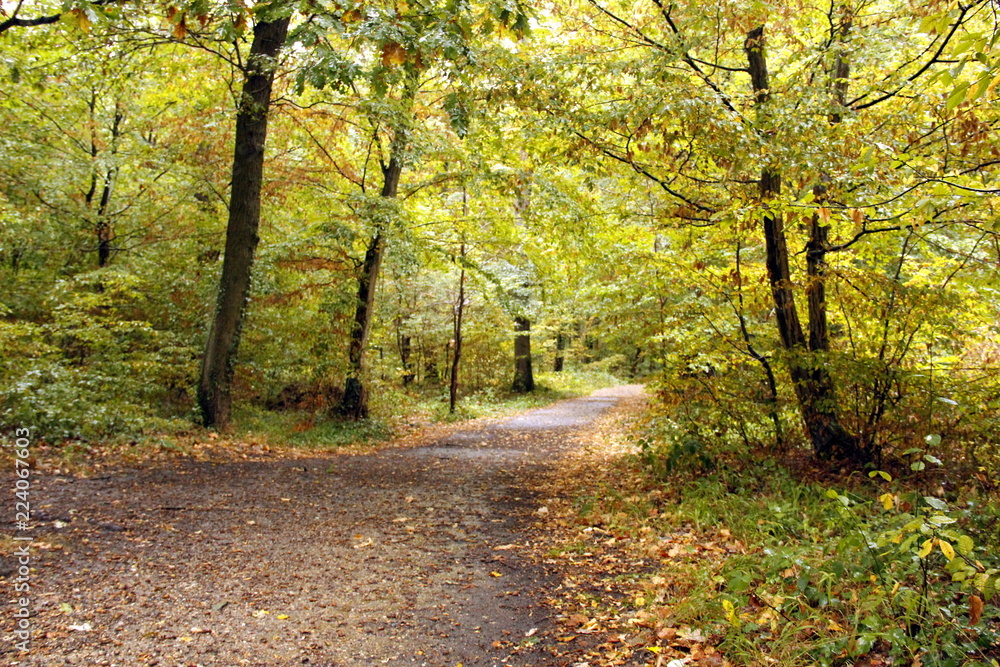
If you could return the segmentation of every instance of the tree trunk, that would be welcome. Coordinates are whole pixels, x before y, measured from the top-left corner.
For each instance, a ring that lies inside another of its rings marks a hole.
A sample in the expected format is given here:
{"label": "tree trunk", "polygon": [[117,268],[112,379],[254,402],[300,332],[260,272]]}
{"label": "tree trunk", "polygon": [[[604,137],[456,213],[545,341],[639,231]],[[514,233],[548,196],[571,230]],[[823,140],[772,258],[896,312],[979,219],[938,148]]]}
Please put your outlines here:
{"label": "tree trunk", "polygon": [[198,389],[198,400],[205,425],[225,427],[230,419],[232,383],[245,310],[249,295],[252,267],[258,236],[264,156],[268,118],[274,74],[274,62],[286,38],[290,18],[257,23],[245,73],[244,85],[237,115],[231,191],[224,257],[215,313],[206,344]]}
{"label": "tree trunk", "polygon": [[[112,166],[106,171],[100,200],[97,213],[98,219],[97,225],[98,251],[98,266],[102,268],[109,264],[111,257],[114,234],[108,212],[115,182],[118,172],[118,167]],[[111,154],[113,158],[117,153],[119,139],[121,135],[121,125],[124,117],[119,104],[116,103],[115,113],[112,128]]]}
{"label": "tree trunk", "polygon": [[[464,267],[460,270],[458,299],[455,310],[454,327],[454,348],[449,391],[449,411],[454,414],[456,408],[458,388],[458,372],[462,349],[462,329],[465,295],[464,289],[465,273]],[[461,257],[465,258],[465,243],[461,247]]]}
{"label": "tree trunk", "polygon": [[534,390],[534,383],[531,360],[530,322],[526,317],[518,316],[515,320],[515,329],[516,333],[514,341],[515,369],[515,375],[513,383],[513,391],[520,393],[530,392]]}
{"label": "tree trunk", "polygon": [[[92,209],[93,201],[96,195],[99,177],[103,180],[100,199],[97,205],[95,228],[98,256],[98,267],[103,268],[109,264],[112,253],[113,231],[111,222],[107,215],[118,170],[115,166],[108,167],[102,177],[98,176],[96,161],[99,154],[98,141],[96,135],[96,117],[98,97],[96,91],[92,91],[88,104],[90,116],[90,154],[93,161],[89,191],[84,195],[88,209]],[[110,154],[112,159],[116,156],[121,135],[121,125],[124,119],[120,104],[116,102],[111,131]],[[103,291],[103,283],[98,283],[98,291]]]}
{"label": "tree trunk", "polygon": [[[349,348],[349,368],[343,397],[338,412],[347,418],[357,420],[367,418],[369,414],[368,393],[363,376],[366,365],[366,353],[374,307],[374,301],[384,250],[385,240],[381,229],[377,229],[368,246],[358,284],[356,310]],[[401,131],[393,140],[389,162],[383,169],[383,186],[379,196],[385,198],[396,198],[402,170],[401,153],[405,146],[406,137]]]}
{"label": "tree trunk", "polygon": [[357,303],[349,347],[349,373],[346,379],[344,393],[339,409],[339,413],[351,419],[363,419],[368,417],[368,393],[362,377],[365,366],[366,353],[375,295],[382,257],[384,252],[384,237],[379,230],[369,243],[358,283]]}
{"label": "tree trunk", "polygon": [[407,334],[403,334],[400,330],[402,323],[402,317],[398,317],[396,321],[397,335],[397,345],[403,370],[403,385],[408,387],[413,381],[415,376],[413,371],[411,362],[412,346],[412,337]]}
{"label": "tree trunk", "polygon": [[[864,463],[866,458],[857,438],[848,433],[838,421],[833,383],[822,357],[812,355],[797,314],[790,275],[786,236],[782,213],[768,210],[763,220],[766,250],[766,265],[782,347],[789,352],[790,373],[802,416],[816,456],[821,459]],[[764,50],[764,29],[762,25],[749,32],[745,44],[750,74],[758,108],[763,110],[769,99],[768,74]],[[761,170],[760,195],[764,206],[780,194],[781,182],[780,174],[768,164]],[[818,339],[825,339],[825,305],[821,316],[811,328],[817,332]],[[821,291],[814,290],[810,303],[823,304]]]}
{"label": "tree trunk", "polygon": [[556,337],[556,353],[553,366],[553,372],[562,372],[564,368],[564,352],[567,346],[567,337],[564,333],[558,332]]}
{"label": "tree trunk", "polygon": [[[345,383],[344,395],[338,410],[342,416],[356,420],[367,418],[369,413],[368,394],[364,376],[366,365],[366,350],[374,309],[374,302],[385,245],[383,230],[376,224],[376,230],[368,246],[358,284],[357,302],[349,349],[349,368]],[[389,150],[389,162],[382,165],[383,185],[379,196],[385,199],[393,199],[397,196],[403,165],[403,157],[409,141],[407,126],[408,118],[397,125]],[[413,70],[407,74],[407,83],[403,95],[404,114],[408,114],[416,94],[419,81],[417,71]]]}

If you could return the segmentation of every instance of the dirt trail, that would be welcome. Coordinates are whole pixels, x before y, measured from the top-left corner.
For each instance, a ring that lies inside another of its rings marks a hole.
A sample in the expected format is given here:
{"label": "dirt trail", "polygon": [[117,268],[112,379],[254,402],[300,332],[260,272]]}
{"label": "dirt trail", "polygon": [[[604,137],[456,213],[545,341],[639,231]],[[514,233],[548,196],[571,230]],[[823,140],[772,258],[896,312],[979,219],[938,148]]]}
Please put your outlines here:
{"label": "dirt trail", "polygon": [[[169,468],[123,472],[95,479],[40,475],[34,480],[35,518],[32,583],[34,608],[32,649],[27,655],[14,650],[12,604],[3,618],[0,660],[6,665],[235,666],[317,665],[549,666],[574,664],[571,647],[560,647],[561,657],[554,657],[553,623],[540,599],[558,584],[558,575],[520,555],[529,542],[524,531],[539,507],[530,490],[533,481],[572,448],[577,434],[623,399],[640,394],[640,386],[602,390],[589,397],[565,401],[482,428],[464,428],[422,446],[387,447],[370,454],[333,454],[319,458],[214,464],[185,461]],[[10,558],[2,562],[9,598],[14,598]],[[0,522],[0,533],[12,534],[12,524]]]}

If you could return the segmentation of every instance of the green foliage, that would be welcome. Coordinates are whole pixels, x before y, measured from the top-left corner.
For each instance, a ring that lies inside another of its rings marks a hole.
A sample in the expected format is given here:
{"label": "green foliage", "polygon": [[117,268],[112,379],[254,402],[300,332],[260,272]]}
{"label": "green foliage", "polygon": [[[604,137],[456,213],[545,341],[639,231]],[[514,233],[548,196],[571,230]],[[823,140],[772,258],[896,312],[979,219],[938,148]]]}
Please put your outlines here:
{"label": "green foliage", "polygon": [[[663,505],[663,531],[686,529],[715,536],[721,530],[746,548],[718,563],[708,562],[691,572],[679,564],[666,563],[658,576],[686,581],[691,588],[673,609],[673,623],[692,623],[709,631],[720,628],[725,636],[720,647],[733,664],[842,665],[868,657],[904,664],[944,665],[988,666],[1000,636],[997,624],[998,534],[983,528],[995,523],[996,498],[968,495],[962,503],[908,489],[886,472],[872,472],[873,483],[856,485],[847,493],[797,479],[767,457],[754,463],[721,464],[691,480],[692,467],[668,470],[670,485],[663,490],[676,503]],[[654,461],[650,472],[662,480],[662,463]],[[640,452],[647,452],[650,445],[640,442]]]}
{"label": "green foliage", "polygon": [[[128,437],[149,428],[175,430],[185,424],[169,420],[186,412],[190,405],[187,395],[196,367],[197,351],[169,332],[157,330],[146,321],[135,318],[145,299],[132,275],[105,271],[99,275],[58,283],[51,299],[53,320],[41,325],[0,321],[0,335],[5,348],[12,351],[0,368],[4,389],[0,395],[0,415],[6,425],[35,428],[39,438],[49,440]],[[101,291],[94,291],[94,281],[100,281]]]}

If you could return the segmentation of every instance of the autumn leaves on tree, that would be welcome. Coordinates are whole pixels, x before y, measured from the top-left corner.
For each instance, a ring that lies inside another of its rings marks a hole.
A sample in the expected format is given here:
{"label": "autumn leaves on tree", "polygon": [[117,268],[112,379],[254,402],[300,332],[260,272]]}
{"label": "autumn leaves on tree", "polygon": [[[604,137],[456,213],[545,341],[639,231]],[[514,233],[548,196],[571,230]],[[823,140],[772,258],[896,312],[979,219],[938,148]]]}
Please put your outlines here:
{"label": "autumn leaves on tree", "polygon": [[[128,404],[123,413],[174,419],[196,405],[205,425],[226,426],[234,404],[307,406],[327,418],[369,418],[381,392],[439,391],[454,412],[464,388],[532,391],[539,369],[599,368],[657,379],[663,396],[684,395],[683,435],[786,448],[805,441],[817,457],[863,465],[935,431],[967,442],[971,407],[992,401],[989,382],[958,382],[968,368],[992,368],[995,264],[995,25],[986,2],[934,3],[733,4],[718,8],[644,0],[566,2],[533,7],[501,2],[271,2],[253,7],[200,0],[153,6],[85,1],[51,14],[17,5],[0,22],[10,79],[0,109],[15,140],[3,146],[2,198],[5,341],[47,353],[20,358],[7,372],[37,377],[110,377],[126,368],[165,378],[136,395],[99,382],[64,384],[75,403]],[[17,414],[49,414],[24,393],[7,400]],[[43,307],[18,296],[30,283],[50,296]],[[70,29],[81,44],[55,39]]]}

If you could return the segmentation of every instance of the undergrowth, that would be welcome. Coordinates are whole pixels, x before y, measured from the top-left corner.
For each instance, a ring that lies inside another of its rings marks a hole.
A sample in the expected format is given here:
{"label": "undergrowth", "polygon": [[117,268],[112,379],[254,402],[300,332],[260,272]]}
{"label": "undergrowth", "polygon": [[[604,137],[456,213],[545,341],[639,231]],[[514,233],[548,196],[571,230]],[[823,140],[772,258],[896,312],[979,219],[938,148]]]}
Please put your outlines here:
{"label": "undergrowth", "polygon": [[[627,534],[635,547],[657,563],[636,594],[634,626],[649,628],[645,637],[651,652],[669,651],[679,628],[700,630],[732,665],[831,666],[983,667],[997,665],[1000,658],[1000,502],[987,486],[971,483],[961,487],[938,485],[929,473],[943,465],[932,455],[912,451],[893,468],[909,473],[899,476],[880,470],[847,475],[800,463],[809,459],[788,453],[782,459],[764,450],[749,452],[733,444],[680,436],[655,418],[633,433],[635,455],[619,462],[612,486],[579,501],[579,514],[617,534]],[[683,664],[702,664],[690,654]]]}

